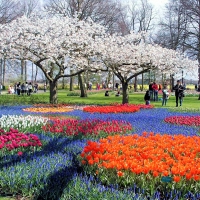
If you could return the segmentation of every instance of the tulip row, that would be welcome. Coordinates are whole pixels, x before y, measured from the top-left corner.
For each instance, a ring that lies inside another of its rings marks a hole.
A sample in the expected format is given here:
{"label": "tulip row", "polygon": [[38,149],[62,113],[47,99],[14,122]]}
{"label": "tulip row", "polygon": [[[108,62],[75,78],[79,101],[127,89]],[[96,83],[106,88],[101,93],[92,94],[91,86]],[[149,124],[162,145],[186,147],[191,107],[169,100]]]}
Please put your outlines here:
{"label": "tulip row", "polygon": [[153,108],[153,106],[152,105],[148,105],[138,104],[139,105],[131,104],[114,104],[116,105],[104,106],[91,106],[85,107],[84,106],[83,111],[93,113],[130,113],[139,111],[141,109]]}
{"label": "tulip row", "polygon": [[[7,152],[10,151],[12,152],[16,150],[20,152],[18,152],[18,155],[22,155],[22,152],[25,149],[23,148],[38,147],[42,146],[42,144],[38,137],[36,135],[30,134],[19,133],[18,130],[17,130],[10,128],[10,131],[8,132],[3,131],[5,130],[0,129],[0,134],[1,132],[0,139],[0,144],[1,154],[3,155]],[[18,150],[23,150],[21,151]]]}
{"label": "tulip row", "polygon": [[179,125],[195,126],[200,126],[200,116],[169,116],[171,117],[166,117],[164,120],[165,122]]}
{"label": "tulip row", "polygon": [[70,107],[63,106],[59,107],[38,107],[24,108],[23,111],[30,112],[36,112],[47,113],[51,113],[56,112],[54,113],[58,112],[56,113],[64,112],[68,112],[74,110]]}
{"label": "tulip row", "polygon": [[18,129],[21,132],[35,132],[41,129],[41,127],[47,123],[48,119],[48,118],[43,117],[39,116],[35,116],[27,115],[29,116],[17,115],[2,115],[2,116],[0,119],[0,126],[3,130],[8,131],[9,131],[10,128]]}
{"label": "tulip row", "polygon": [[42,128],[44,132],[59,133],[65,134],[67,136],[76,136],[80,135],[87,136],[91,136],[99,138],[102,136],[104,137],[108,135],[119,134],[124,134],[132,131],[132,127],[130,123],[122,121],[118,121],[114,120],[110,121],[105,121],[96,119],[92,120],[83,120],[69,119],[67,120],[55,120],[49,123],[48,123],[44,126]]}
{"label": "tulip row", "polygon": [[87,145],[82,152],[80,156],[81,162],[84,168],[91,173],[96,174],[102,182],[109,184],[118,184],[125,187],[134,183],[148,192],[152,194],[155,192],[158,185],[164,190],[165,190],[163,180],[167,179],[168,185],[168,190],[178,189],[185,193],[189,191],[194,192],[200,190],[199,182],[200,178],[200,139],[198,136],[188,137],[181,135],[176,136],[155,134],[151,133],[149,134],[144,132],[143,136],[134,135],[126,136],[121,136],[117,135],[108,137],[97,142],[89,141]]}

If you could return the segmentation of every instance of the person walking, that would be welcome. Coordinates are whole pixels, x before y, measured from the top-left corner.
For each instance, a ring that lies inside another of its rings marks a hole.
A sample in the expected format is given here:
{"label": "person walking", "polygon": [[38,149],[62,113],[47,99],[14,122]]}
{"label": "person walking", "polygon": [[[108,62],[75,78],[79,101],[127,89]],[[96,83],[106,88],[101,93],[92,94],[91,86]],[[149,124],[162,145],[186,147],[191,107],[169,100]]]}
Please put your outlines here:
{"label": "person walking", "polygon": [[178,107],[178,101],[180,104],[181,107],[182,105],[184,94],[184,92],[185,88],[180,81],[181,80],[177,80],[177,84],[175,85],[173,89],[175,90],[176,103],[176,107]]}
{"label": "person walking", "polygon": [[169,92],[167,88],[167,85],[165,84],[162,90],[162,95],[163,93],[162,100],[162,106],[165,105],[166,105],[167,101],[169,98]]}

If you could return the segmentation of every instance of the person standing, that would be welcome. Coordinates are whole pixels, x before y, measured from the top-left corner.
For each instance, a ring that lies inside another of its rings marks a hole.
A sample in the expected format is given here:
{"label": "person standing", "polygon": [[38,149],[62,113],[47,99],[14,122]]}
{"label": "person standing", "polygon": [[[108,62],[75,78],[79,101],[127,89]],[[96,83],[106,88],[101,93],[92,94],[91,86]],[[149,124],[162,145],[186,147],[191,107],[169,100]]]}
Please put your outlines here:
{"label": "person standing", "polygon": [[14,94],[17,94],[17,84],[19,83],[15,83],[14,86]]}
{"label": "person standing", "polygon": [[158,86],[154,81],[152,87],[153,88],[154,100],[154,101],[158,101]]}
{"label": "person standing", "polygon": [[45,82],[44,85],[44,92],[46,92],[47,86]]}
{"label": "person standing", "polygon": [[183,85],[181,84],[180,80],[177,80],[177,84],[175,85],[173,89],[175,90],[176,103],[176,107],[178,107],[178,101],[180,104],[181,107],[182,105],[184,95],[184,91],[185,89]]}
{"label": "person standing", "polygon": [[21,90],[21,83],[20,81],[17,85],[17,95],[20,96]]}
{"label": "person standing", "polygon": [[22,97],[25,93],[25,85],[26,84],[22,83],[21,87],[21,91]]}
{"label": "person standing", "polygon": [[149,87],[150,99],[153,100],[153,88],[152,87],[153,83],[152,81],[149,85]]}
{"label": "person standing", "polygon": [[25,82],[25,94],[28,95],[28,82]]}
{"label": "person standing", "polygon": [[119,83],[117,82],[116,81],[115,86],[116,91],[118,91]]}
{"label": "person standing", "polygon": [[162,90],[163,95],[162,100],[162,106],[165,105],[166,105],[167,101],[169,98],[169,92],[167,88],[167,84],[166,86],[165,84]]}
{"label": "person standing", "polygon": [[29,97],[32,92],[33,88],[31,81],[28,85],[28,94],[27,94]]}

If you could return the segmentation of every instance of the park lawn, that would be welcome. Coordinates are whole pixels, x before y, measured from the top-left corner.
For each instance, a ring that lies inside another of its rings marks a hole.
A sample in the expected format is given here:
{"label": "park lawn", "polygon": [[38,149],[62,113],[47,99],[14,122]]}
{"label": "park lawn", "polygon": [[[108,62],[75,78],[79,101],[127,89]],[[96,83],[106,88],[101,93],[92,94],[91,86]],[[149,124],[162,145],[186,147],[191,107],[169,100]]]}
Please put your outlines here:
{"label": "park lawn", "polygon": [[[104,105],[114,103],[122,103],[122,96],[116,97],[115,95],[116,91],[110,91],[110,96],[106,97],[104,95],[105,91],[91,92],[88,93],[88,97],[84,98],[82,98],[79,96],[67,96],[67,94],[72,92],[70,92],[65,90],[58,90],[58,103],[64,103],[77,104]],[[43,93],[45,92],[41,92],[32,94],[30,97],[26,96],[21,96],[4,94],[0,96],[0,105],[26,104],[31,105],[31,104],[44,103],[49,103],[49,92]],[[198,100],[198,96],[186,96],[184,99],[183,104],[181,108],[176,108],[177,109],[189,109],[187,110],[194,109],[200,109],[200,101]],[[134,104],[144,104],[144,93],[135,93],[133,92],[129,94],[129,103]],[[170,96],[170,99],[168,100],[167,105],[163,107],[168,108],[175,108],[175,104],[176,106],[175,100],[175,96]],[[162,96],[163,95],[159,94],[159,101],[155,102],[151,100],[151,105],[153,105],[156,107],[162,107],[162,101],[161,100]],[[79,93],[79,91],[74,91],[74,93]]]}
{"label": "park lawn", "polygon": [[[62,91],[58,91],[58,101],[76,104],[96,104],[101,105],[110,104],[115,102],[118,103],[122,103],[122,96],[116,97],[115,94],[117,92],[110,92],[110,96],[105,98],[103,90],[102,92],[100,92],[92,94],[90,93],[87,98],[81,98],[78,96],[66,96],[66,93]],[[180,109],[189,109],[187,110],[194,109],[200,109],[200,101],[198,100],[198,96],[186,96],[184,99],[182,108],[175,108],[176,104],[175,100],[175,96],[170,96],[170,98],[168,101],[166,106],[162,106],[162,101],[160,100],[155,102],[153,101],[150,103],[156,107],[160,107]],[[144,93],[134,93],[134,92],[129,94],[129,103],[134,104],[144,104]],[[159,99],[163,97],[161,96],[163,95],[159,94]]]}

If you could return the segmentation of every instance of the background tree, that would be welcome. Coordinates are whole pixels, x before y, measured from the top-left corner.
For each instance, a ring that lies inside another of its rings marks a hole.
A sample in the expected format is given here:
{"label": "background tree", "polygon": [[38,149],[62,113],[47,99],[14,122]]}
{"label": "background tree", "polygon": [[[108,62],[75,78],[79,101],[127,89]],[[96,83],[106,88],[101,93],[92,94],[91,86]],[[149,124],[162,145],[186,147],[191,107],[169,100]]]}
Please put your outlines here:
{"label": "background tree", "polygon": [[44,6],[46,12],[47,12],[51,15],[55,15],[71,17],[79,13],[78,17],[79,17],[80,20],[86,20],[90,18],[91,18],[93,22],[100,24],[106,27],[107,31],[112,32],[112,33],[117,31],[118,23],[122,20],[121,16],[121,12],[122,12],[124,8],[120,2],[117,2],[113,0],[106,0],[108,1],[102,0],[49,0]]}
{"label": "background tree", "polygon": [[[8,23],[20,16],[22,14],[19,11],[19,6],[18,1],[10,0],[1,0],[0,3],[0,24],[3,24]],[[6,61],[7,63],[6,57],[2,57],[1,59],[0,66],[0,73],[1,77],[0,78],[0,82],[3,84],[1,85],[5,85],[5,81],[6,65]]]}
{"label": "background tree", "polygon": [[[154,42],[160,44],[165,47],[173,49],[178,50],[185,53],[189,57],[195,60],[196,58],[200,64],[200,61],[200,23],[200,0],[188,0],[190,1],[182,0],[171,0],[166,6],[166,11],[164,16],[161,20],[158,31],[154,38]],[[200,66],[196,73],[198,73],[198,81],[200,84]]]}
{"label": "background tree", "polygon": [[186,49],[184,44],[187,38],[187,34],[186,34],[189,24],[187,13],[184,7],[180,4],[180,0],[170,0],[170,1],[165,7],[165,11],[163,16],[160,20],[159,24],[158,25],[158,30],[154,38],[154,42],[159,44],[163,46],[164,47],[184,52]]}
{"label": "background tree", "polygon": [[151,31],[154,26],[154,9],[152,5],[153,4],[150,4],[148,0],[138,0],[136,1],[131,1],[130,6],[129,5],[127,9],[128,11],[128,22],[130,31],[138,32],[145,31]]}
{"label": "background tree", "polygon": [[[39,13],[40,10],[41,12],[41,8],[38,0],[22,0],[18,3],[20,4],[19,13],[20,11],[21,15],[24,15],[28,17],[32,17],[30,16],[34,13]],[[26,60],[21,60],[21,80],[27,81],[27,64]],[[35,80],[36,83],[36,80],[38,69],[36,69]]]}
{"label": "background tree", "polygon": [[[186,10],[187,16],[189,19],[189,26],[186,31],[187,40],[184,41],[184,45],[186,46],[187,52],[189,56],[195,58],[193,59],[197,59],[200,64],[200,0],[187,0],[189,1],[184,0],[180,0],[180,3],[184,8]],[[199,63],[198,76],[198,84],[200,84],[200,65]]]}

